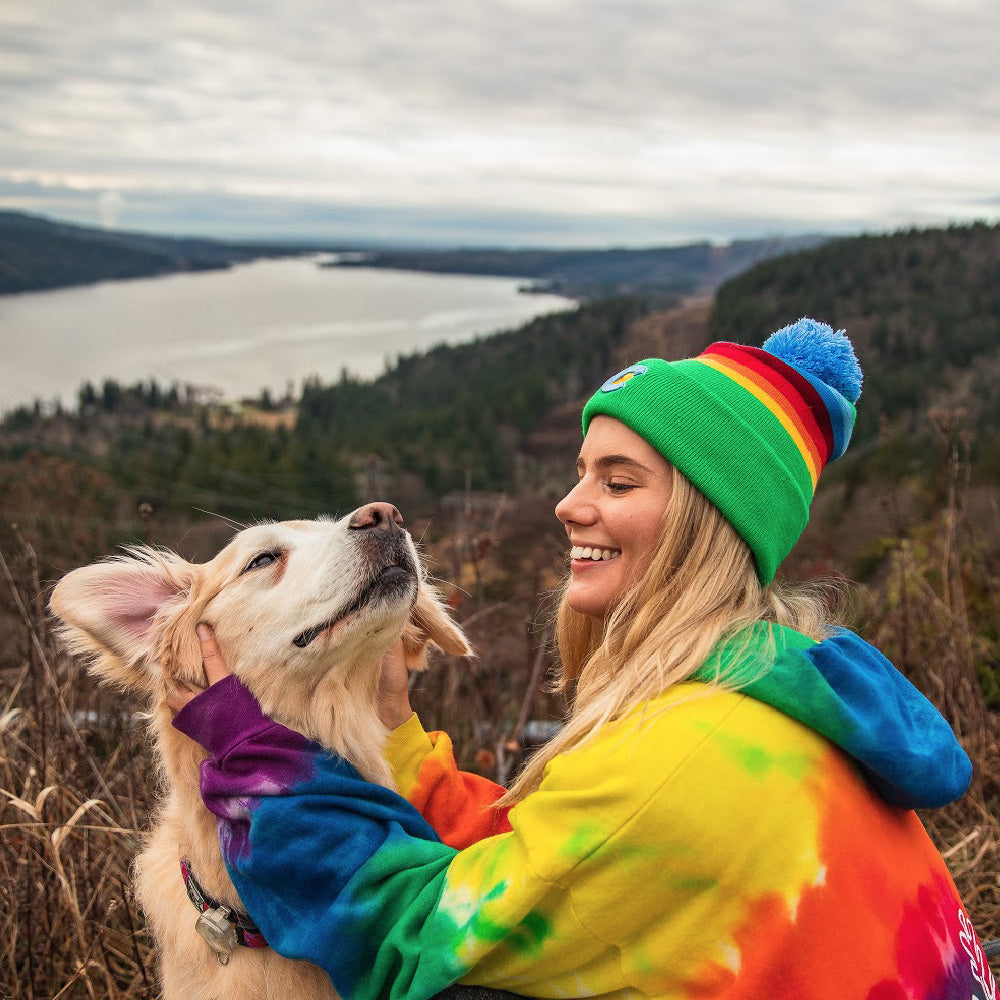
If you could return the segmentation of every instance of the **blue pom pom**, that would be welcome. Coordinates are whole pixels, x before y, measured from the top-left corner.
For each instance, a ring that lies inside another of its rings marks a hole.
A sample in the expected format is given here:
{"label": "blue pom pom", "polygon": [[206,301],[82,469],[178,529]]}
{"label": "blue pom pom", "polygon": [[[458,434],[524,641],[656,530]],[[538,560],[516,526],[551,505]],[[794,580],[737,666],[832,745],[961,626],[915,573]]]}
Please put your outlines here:
{"label": "blue pom pom", "polygon": [[829,325],[807,318],[802,319],[775,332],[763,343],[762,348],[801,372],[818,378],[838,391],[852,403],[856,402],[861,393],[863,374],[851,343],[843,330],[835,331]]}

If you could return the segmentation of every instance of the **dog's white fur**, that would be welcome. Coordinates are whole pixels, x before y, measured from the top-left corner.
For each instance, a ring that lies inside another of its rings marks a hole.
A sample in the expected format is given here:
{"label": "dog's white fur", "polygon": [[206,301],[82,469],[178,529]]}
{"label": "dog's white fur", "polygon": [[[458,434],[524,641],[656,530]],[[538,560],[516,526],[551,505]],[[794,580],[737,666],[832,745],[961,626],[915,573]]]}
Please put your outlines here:
{"label": "dog's white fur", "polygon": [[[101,679],[138,693],[148,702],[155,746],[166,780],[166,793],[136,868],[136,890],[160,952],[163,1000],[208,1000],[212,998],[311,1000],[336,997],[327,975],[311,963],[283,959],[270,949],[237,948],[224,967],[194,928],[197,915],[182,882],[178,861],[185,856],[205,891],[226,904],[242,908],[220,856],[215,818],[203,806],[199,792],[199,767],[205,752],[171,726],[171,712],[165,703],[166,683],[173,679],[204,685],[196,623],[210,623],[228,664],[271,716],[350,760],[367,779],[392,787],[391,777],[382,755],[387,733],[376,712],[380,659],[402,633],[408,666],[420,668],[428,641],[453,654],[468,654],[467,641],[423,576],[411,539],[397,524],[385,524],[386,504],[368,505],[342,519],[261,524],[242,531],[210,562],[194,565],[169,552],[145,548],[70,572],[55,588],[50,603],[68,649],[89,658],[91,670]],[[348,610],[353,610],[300,649],[293,639]],[[351,609],[364,591],[361,607]]]}

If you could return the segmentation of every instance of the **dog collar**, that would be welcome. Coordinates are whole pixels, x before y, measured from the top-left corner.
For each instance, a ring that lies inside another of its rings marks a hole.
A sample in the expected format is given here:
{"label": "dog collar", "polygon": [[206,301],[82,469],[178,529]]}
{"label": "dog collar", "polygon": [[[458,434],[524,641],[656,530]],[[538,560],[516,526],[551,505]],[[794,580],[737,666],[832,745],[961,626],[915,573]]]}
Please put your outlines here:
{"label": "dog collar", "polygon": [[247,914],[225,905],[205,892],[193,874],[188,859],[180,858],[180,867],[187,894],[200,914],[195,927],[216,954],[220,964],[226,964],[233,947],[263,948],[269,945],[262,933]]}

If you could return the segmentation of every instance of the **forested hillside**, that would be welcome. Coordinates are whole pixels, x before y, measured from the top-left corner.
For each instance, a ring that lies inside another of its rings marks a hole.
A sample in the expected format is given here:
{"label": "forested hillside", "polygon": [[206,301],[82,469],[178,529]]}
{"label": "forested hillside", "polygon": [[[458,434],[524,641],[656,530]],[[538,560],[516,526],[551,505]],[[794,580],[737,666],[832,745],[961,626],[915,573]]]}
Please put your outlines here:
{"label": "forested hillside", "polygon": [[524,436],[554,407],[573,399],[603,378],[613,349],[638,313],[632,300],[611,300],[537,319],[520,330],[456,347],[440,347],[423,354],[399,358],[383,376],[369,383],[344,375],[336,385],[307,382],[293,409],[275,414],[270,400],[259,400],[253,418],[186,398],[176,387],[162,388],[154,384],[83,386],[77,411],[46,415],[37,407],[20,407],[4,420],[0,458],[17,459],[34,449],[97,468],[139,501],[177,512],[202,507],[237,518],[310,516],[351,507],[373,491],[413,506],[455,490],[496,491],[530,487],[530,470],[518,458]]}
{"label": "forested hillside", "polygon": [[[641,307],[626,298],[596,302],[573,312],[538,319],[521,330],[395,360],[382,376],[366,383],[345,374],[336,384],[306,383],[299,398],[284,401],[279,414],[270,398],[239,411],[202,404],[167,386],[84,386],[76,411],[48,415],[42,407],[21,407],[4,420],[0,456],[13,461],[33,449],[95,467],[135,498],[175,511],[204,508],[235,517],[290,516],[344,508],[374,492],[421,505],[454,490],[521,491],[541,487],[547,471],[532,457],[529,440],[560,404],[574,406],[621,359],[620,346]],[[973,446],[976,482],[1000,482],[1000,452],[995,446],[1000,425],[1000,227],[976,226],[845,239],[760,264],[721,288],[702,339],[637,346],[643,352],[695,352],[712,338],[759,343],[774,329],[806,314],[848,329],[867,373],[854,443],[838,474],[857,481],[929,469],[941,451],[928,411],[936,406]]]}
{"label": "forested hillside", "polygon": [[[976,225],[835,240],[816,249],[760,264],[726,284],[718,293],[711,321],[712,338],[758,343],[771,331],[806,314],[848,330],[866,374],[850,462],[866,464],[883,474],[898,474],[923,465],[937,453],[927,412],[936,407],[947,411],[969,435],[979,481],[1000,482],[1000,236],[1000,226]],[[879,459],[873,462],[872,450],[878,448]]]}

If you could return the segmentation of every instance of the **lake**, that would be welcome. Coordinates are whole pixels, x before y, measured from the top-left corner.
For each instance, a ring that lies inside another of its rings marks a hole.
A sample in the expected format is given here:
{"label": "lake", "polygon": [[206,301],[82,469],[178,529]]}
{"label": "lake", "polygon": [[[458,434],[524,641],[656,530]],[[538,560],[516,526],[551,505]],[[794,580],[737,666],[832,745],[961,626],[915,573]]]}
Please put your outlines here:
{"label": "lake", "polygon": [[0,412],[39,399],[75,407],[80,384],[114,378],[125,385],[155,377],[164,387],[172,382],[216,389],[228,400],[257,395],[265,388],[280,397],[291,386],[296,394],[307,376],[335,382],[344,368],[360,377],[376,377],[395,356],[520,326],[537,315],[575,307],[575,302],[554,295],[519,293],[520,279],[429,274],[354,267],[320,267],[318,257],[259,261],[222,271],[191,273],[0,297]]}

